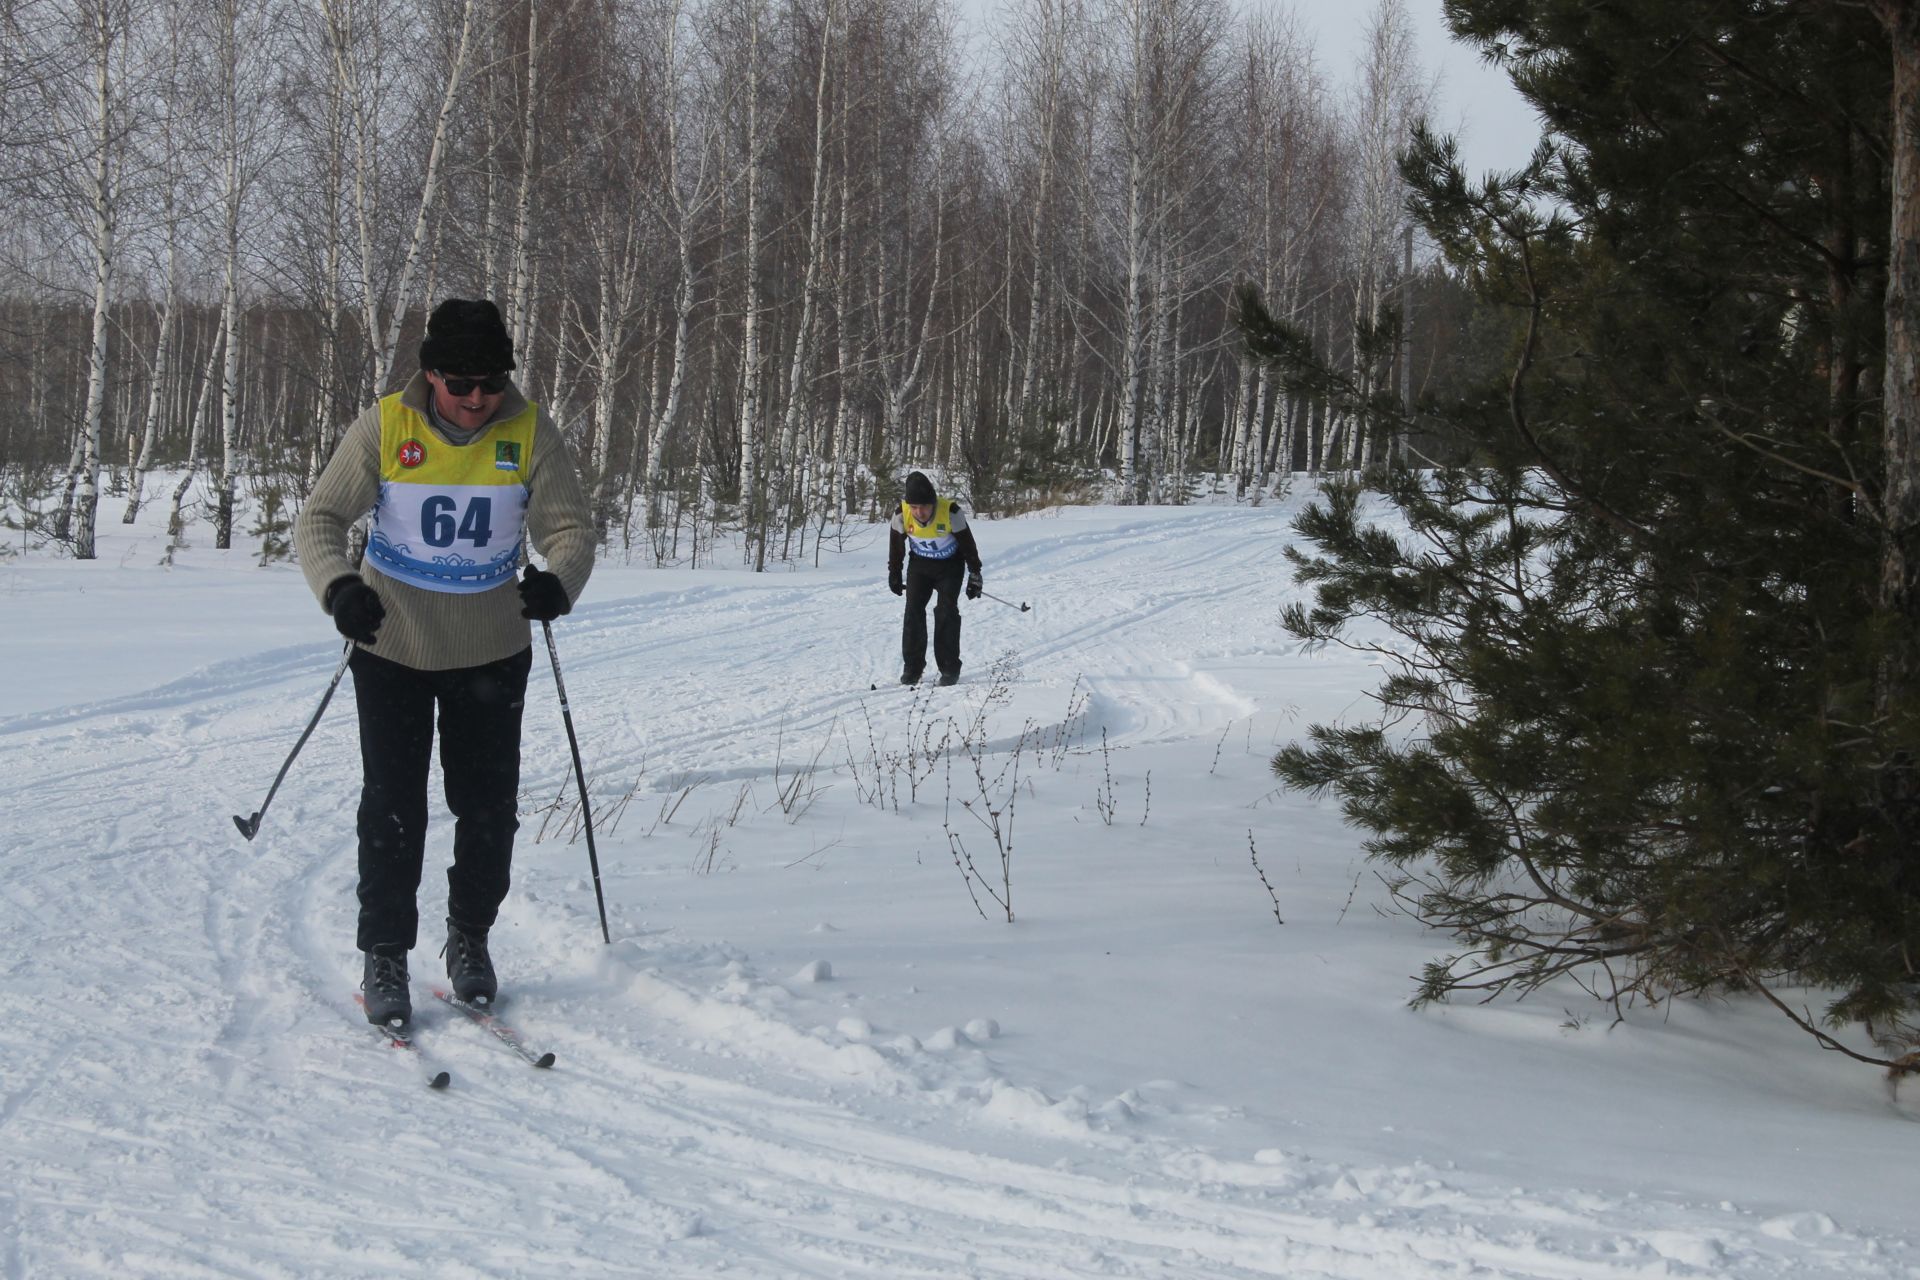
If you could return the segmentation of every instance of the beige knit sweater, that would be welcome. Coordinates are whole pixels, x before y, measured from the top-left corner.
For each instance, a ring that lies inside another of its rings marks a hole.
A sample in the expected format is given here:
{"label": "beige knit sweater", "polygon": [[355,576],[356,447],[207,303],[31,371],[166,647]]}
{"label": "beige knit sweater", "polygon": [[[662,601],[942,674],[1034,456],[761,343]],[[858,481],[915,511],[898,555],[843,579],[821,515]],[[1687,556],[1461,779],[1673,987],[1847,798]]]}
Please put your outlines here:
{"label": "beige knit sweater", "polygon": [[[514,581],[481,593],[461,594],[432,591],[390,578],[364,562],[357,574],[380,595],[386,614],[369,652],[420,670],[443,670],[494,662],[531,645],[531,624],[520,615],[521,601]],[[329,583],[357,572],[347,556],[348,529],[377,504],[380,480],[380,415],[377,403],[351,423],[300,515],[295,532],[296,550],[308,585],[323,603]],[[542,408],[525,476],[529,494],[525,520],[533,547],[562,582],[569,600],[577,600],[592,570],[595,542],[589,507],[570,454],[559,431]],[[404,403],[425,413],[429,384],[417,373],[401,394]],[[500,421],[524,411],[527,402],[516,387],[508,389],[492,421]],[[492,450],[488,427],[465,447]]]}

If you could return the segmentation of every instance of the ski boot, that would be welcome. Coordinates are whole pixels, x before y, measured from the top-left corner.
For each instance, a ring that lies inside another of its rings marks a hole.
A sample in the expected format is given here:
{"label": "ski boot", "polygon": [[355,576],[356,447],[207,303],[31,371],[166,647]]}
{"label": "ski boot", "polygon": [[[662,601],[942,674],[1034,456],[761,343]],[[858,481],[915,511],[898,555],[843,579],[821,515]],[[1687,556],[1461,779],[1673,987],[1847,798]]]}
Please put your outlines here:
{"label": "ski boot", "polygon": [[466,929],[449,919],[447,943],[442,952],[446,960],[447,974],[455,996],[460,1000],[479,1006],[491,1005],[497,995],[497,978],[489,955],[486,930]]}
{"label": "ski boot", "polygon": [[366,953],[361,988],[364,994],[364,1006],[369,1022],[383,1026],[398,1022],[404,1024],[411,1020],[411,1008],[406,954],[388,955],[370,951]]}

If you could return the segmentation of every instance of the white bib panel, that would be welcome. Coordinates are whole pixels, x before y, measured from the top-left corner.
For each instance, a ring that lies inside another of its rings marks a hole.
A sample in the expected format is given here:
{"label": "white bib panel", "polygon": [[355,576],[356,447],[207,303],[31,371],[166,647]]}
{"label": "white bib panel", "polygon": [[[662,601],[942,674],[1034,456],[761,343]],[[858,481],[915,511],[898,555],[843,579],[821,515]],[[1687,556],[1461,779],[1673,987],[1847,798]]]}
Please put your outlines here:
{"label": "white bib panel", "polygon": [[527,489],[519,484],[471,485],[437,485],[382,480],[366,557],[383,574],[428,589],[455,594],[487,591],[514,577],[521,556]]}

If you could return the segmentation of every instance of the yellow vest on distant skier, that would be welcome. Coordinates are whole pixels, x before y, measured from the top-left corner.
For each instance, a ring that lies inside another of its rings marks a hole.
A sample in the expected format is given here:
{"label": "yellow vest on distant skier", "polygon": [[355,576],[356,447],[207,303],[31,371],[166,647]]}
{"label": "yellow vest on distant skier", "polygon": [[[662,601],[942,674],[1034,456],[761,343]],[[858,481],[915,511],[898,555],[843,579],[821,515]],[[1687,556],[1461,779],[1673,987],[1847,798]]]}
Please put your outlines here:
{"label": "yellow vest on distant skier", "polygon": [[487,591],[514,578],[521,558],[528,490],[525,480],[538,414],[532,402],[511,418],[491,423],[470,445],[449,445],[431,430],[425,416],[393,394],[379,401],[381,421],[380,493],[373,514],[366,559],[383,574],[418,587],[451,594]]}
{"label": "yellow vest on distant skier", "polygon": [[952,531],[952,499],[940,498],[935,501],[933,515],[929,522],[923,525],[916,521],[908,504],[903,501],[901,507],[903,531],[913,555],[933,559],[949,559],[957,552],[958,545]]}

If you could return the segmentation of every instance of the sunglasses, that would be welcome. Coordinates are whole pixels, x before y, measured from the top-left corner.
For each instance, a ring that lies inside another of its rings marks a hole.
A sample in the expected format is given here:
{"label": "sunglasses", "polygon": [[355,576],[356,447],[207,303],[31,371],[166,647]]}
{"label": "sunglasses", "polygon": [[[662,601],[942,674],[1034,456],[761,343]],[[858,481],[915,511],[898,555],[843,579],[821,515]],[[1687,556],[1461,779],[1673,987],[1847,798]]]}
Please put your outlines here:
{"label": "sunglasses", "polygon": [[506,373],[493,374],[482,378],[460,377],[448,375],[442,372],[441,377],[447,393],[455,398],[469,396],[477,387],[483,394],[494,395],[503,393],[510,384],[510,375]]}

